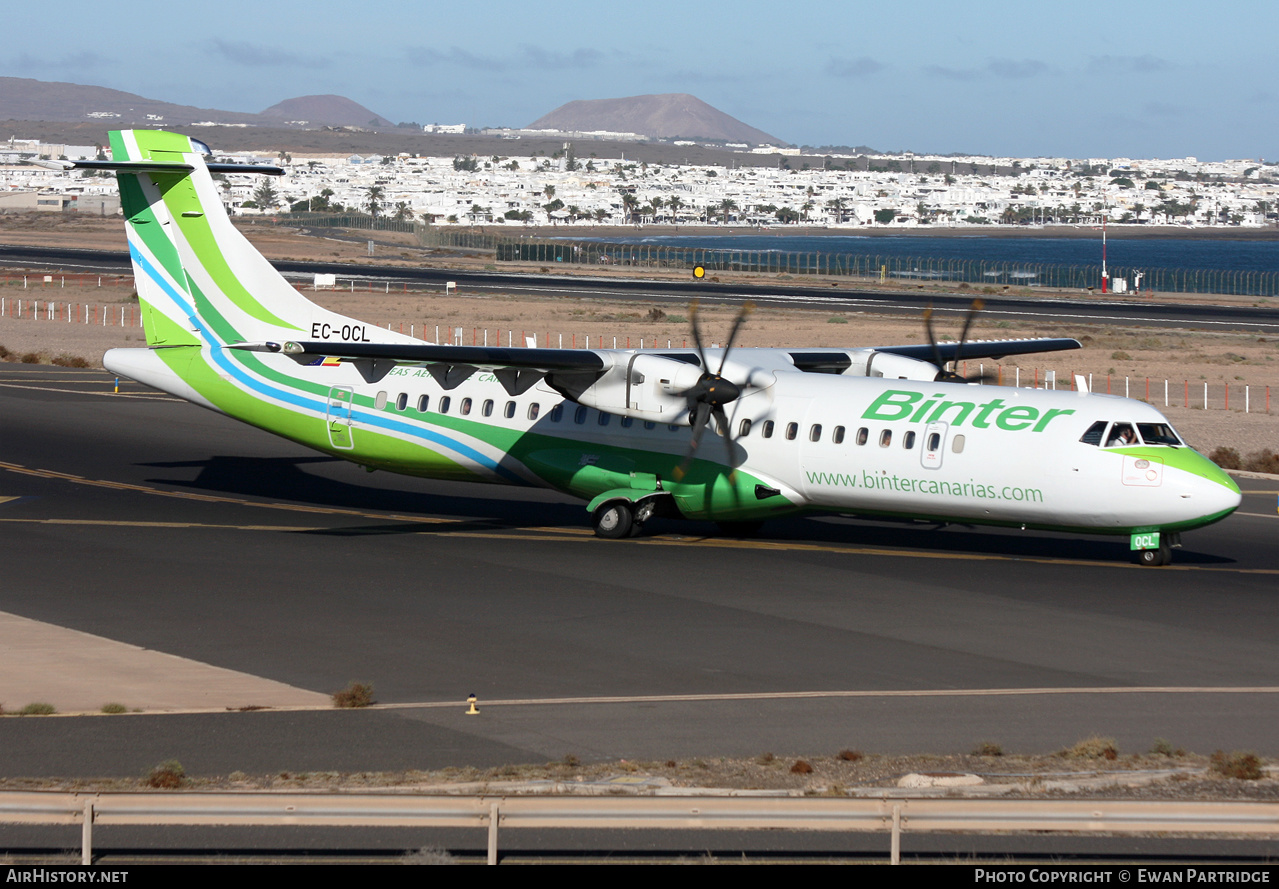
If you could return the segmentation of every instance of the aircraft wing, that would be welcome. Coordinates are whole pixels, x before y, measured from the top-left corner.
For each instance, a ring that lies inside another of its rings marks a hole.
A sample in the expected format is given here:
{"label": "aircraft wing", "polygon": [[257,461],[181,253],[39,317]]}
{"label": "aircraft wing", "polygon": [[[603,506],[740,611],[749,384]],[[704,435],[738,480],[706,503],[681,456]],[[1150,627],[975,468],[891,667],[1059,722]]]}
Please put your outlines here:
{"label": "aircraft wing", "polygon": [[297,356],[309,355],[355,359],[371,359],[413,364],[440,364],[454,366],[465,365],[476,369],[489,370],[511,368],[549,372],[601,372],[609,366],[597,352],[590,350],[437,345],[433,344],[392,344],[307,341],[285,343],[282,349],[286,354]]}
{"label": "aircraft wing", "polygon": [[935,351],[932,343],[875,347],[875,351],[895,354],[926,361],[933,361],[939,354],[942,361],[951,361],[959,358],[970,360],[977,358],[1002,358],[1006,356],[1081,349],[1083,344],[1072,338],[1035,338],[1011,340],[970,340],[963,342],[946,342],[936,344]]}

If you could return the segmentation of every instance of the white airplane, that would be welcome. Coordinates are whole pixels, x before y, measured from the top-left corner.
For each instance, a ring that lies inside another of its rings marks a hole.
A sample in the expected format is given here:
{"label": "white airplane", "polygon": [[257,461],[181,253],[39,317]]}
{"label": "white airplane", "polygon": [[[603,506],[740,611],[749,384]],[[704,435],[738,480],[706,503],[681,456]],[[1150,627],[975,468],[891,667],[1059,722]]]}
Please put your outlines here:
{"label": "white airplane", "polygon": [[[736,532],[771,517],[809,511],[1129,536],[1141,564],[1166,564],[1181,532],[1219,521],[1239,506],[1240,490],[1221,469],[1188,447],[1155,408],[1137,401],[1079,392],[972,386],[945,368],[950,361],[1080,347],[1070,339],[969,342],[842,350],[731,349],[745,311],[722,349],[703,349],[694,316],[695,350],[617,350],[463,347],[427,343],[325,310],[304,298],[237,232],[227,216],[210,171],[280,173],[278,168],[216,164],[204,143],[175,133],[134,130],[111,133],[112,160],[71,164],[117,171],[148,348],[111,349],[103,361],[109,370],[363,467],[425,477],[550,487],[585,499],[599,537],[625,538],[655,515],[713,520]],[[720,443],[699,449],[708,427]]]}

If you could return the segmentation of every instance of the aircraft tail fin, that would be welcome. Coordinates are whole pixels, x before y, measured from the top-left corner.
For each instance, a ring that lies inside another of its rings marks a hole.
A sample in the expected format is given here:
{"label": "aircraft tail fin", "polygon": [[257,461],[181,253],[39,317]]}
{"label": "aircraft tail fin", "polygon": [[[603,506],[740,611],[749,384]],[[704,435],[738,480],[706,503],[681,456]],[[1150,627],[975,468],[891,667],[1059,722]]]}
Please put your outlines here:
{"label": "aircraft tail fin", "polygon": [[76,165],[116,170],[147,343],[152,346],[221,345],[314,338],[313,330],[352,331],[357,325],[363,342],[415,342],[409,337],[365,325],[314,305],[288,283],[229,221],[214,173],[281,173],[280,168],[208,163],[208,146],[187,136],[165,131],[129,130],[110,133],[112,161],[82,162]]}

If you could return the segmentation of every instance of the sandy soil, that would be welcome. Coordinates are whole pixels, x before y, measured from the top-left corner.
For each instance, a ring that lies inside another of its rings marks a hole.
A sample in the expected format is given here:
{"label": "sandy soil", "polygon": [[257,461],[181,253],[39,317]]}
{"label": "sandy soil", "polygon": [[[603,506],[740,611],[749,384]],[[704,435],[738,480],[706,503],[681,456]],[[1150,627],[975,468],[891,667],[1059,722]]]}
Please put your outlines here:
{"label": "sandy soil", "polygon": [[[1045,372],[1053,369],[1064,386],[1074,372],[1091,376],[1093,390],[1146,399],[1149,378],[1149,401],[1164,409],[1164,380],[1169,380],[1167,415],[1189,441],[1203,451],[1227,445],[1245,454],[1266,448],[1279,451],[1279,404],[1266,415],[1266,387],[1279,400],[1279,338],[1189,330],[1130,329],[1098,325],[1027,325],[979,317],[973,338],[1072,336],[1085,343],[1081,351],[1002,362],[1004,384],[1042,382]],[[324,307],[398,330],[449,341],[452,330],[461,327],[463,343],[523,343],[526,336],[536,336],[539,345],[581,347],[588,336],[593,346],[622,347],[683,346],[688,339],[687,312],[573,296],[536,298],[460,293],[446,297],[441,292],[379,292],[375,290],[307,293]],[[24,290],[20,277],[0,278],[4,315],[0,317],[0,344],[17,358],[36,352],[44,362],[61,355],[82,357],[97,367],[106,348],[144,343],[140,328],[118,327],[120,308],[134,305],[131,281],[61,279],[46,285],[33,276]],[[801,309],[759,309],[741,337],[742,346],[853,347],[924,342],[922,322],[860,313],[844,315]],[[368,258],[366,241],[305,237],[274,227],[248,225],[245,233],[269,257],[464,267],[483,266],[486,258],[415,249],[411,236],[380,233],[376,256]],[[28,228],[14,228],[9,217],[0,231],[0,241],[120,249],[124,229],[120,220],[74,219],[48,223],[27,216]],[[727,335],[734,309],[709,306],[701,310],[706,338],[716,342]],[[30,299],[60,304],[58,322],[30,320]],[[941,319],[937,331],[941,338],[958,336],[959,321]],[[775,276],[738,276],[734,281],[768,284]],[[90,308],[91,325],[82,324],[85,303],[111,309]],[[25,318],[14,319],[15,300],[23,300]],[[1244,414],[1244,386],[1248,386],[1252,412]],[[1210,410],[1203,410],[1204,383],[1208,384]],[[634,275],[638,269],[610,269],[608,273]],[[68,302],[76,323],[65,321]],[[1230,391],[1230,410],[1224,410],[1227,385]],[[579,270],[582,274],[601,274],[597,268]]]}

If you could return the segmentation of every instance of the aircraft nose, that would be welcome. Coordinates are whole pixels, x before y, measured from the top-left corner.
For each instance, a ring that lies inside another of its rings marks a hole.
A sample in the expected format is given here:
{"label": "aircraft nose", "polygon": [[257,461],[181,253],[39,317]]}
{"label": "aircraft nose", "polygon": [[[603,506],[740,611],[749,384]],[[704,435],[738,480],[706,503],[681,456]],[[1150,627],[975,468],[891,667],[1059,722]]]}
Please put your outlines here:
{"label": "aircraft nose", "polygon": [[1196,503],[1196,511],[1205,517],[1214,517],[1221,518],[1238,508],[1242,501],[1242,494],[1236,482],[1228,474],[1206,458],[1196,454],[1200,463],[1197,469],[1198,483],[1195,487],[1193,496]]}

